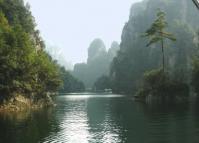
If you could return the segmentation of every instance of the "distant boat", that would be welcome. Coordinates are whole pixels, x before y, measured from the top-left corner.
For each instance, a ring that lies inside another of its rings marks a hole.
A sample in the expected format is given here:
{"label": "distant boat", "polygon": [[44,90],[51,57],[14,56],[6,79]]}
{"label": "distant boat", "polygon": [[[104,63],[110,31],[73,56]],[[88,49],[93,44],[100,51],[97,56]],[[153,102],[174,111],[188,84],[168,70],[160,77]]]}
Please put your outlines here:
{"label": "distant boat", "polygon": [[103,90],[95,90],[94,92],[98,93],[111,94],[112,94],[112,89],[105,89]]}

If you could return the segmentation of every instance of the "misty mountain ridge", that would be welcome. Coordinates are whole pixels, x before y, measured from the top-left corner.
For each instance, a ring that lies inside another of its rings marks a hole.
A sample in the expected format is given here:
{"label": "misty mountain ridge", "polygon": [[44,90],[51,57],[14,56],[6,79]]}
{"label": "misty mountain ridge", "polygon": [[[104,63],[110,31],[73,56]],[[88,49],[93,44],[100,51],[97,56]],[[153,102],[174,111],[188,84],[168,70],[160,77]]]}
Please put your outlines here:
{"label": "misty mountain ridge", "polygon": [[103,75],[109,75],[109,73],[110,65],[113,59],[117,54],[117,52],[119,49],[119,45],[118,43],[114,41],[111,46],[107,52],[104,42],[100,39],[96,39],[92,41],[88,49],[88,54],[87,63],[79,63],[75,64],[73,72],[73,75],[80,80],[84,82],[85,86],[88,88],[92,88],[93,85],[96,80]]}

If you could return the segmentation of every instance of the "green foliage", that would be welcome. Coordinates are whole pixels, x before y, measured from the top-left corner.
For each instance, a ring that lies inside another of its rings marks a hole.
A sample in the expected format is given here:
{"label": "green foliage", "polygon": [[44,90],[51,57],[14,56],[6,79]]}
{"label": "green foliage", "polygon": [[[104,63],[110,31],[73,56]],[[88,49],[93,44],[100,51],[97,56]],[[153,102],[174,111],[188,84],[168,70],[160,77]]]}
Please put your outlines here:
{"label": "green foliage", "polygon": [[20,25],[26,33],[31,33],[31,35],[34,31],[35,26],[34,19],[29,10],[29,6],[24,6],[24,1],[22,0],[1,0],[0,5],[0,10],[4,13],[6,18],[11,26]]}
{"label": "green foliage", "polygon": [[0,32],[2,33],[8,31],[9,31],[10,28],[7,20],[5,17],[5,16],[1,11],[0,13],[0,29],[1,27]]}
{"label": "green foliage", "polygon": [[17,26],[12,28],[7,25],[6,28],[1,24],[1,29],[5,29],[4,30],[0,35],[1,39],[0,50],[0,59],[1,63],[2,63],[0,68],[1,70],[0,75],[1,73],[1,79],[2,83],[0,91],[4,91],[4,92],[0,92],[3,94],[5,92],[5,93],[9,95],[13,92],[17,92],[19,90],[25,90],[21,88],[23,87],[23,81],[29,73],[25,70],[30,68],[32,60],[32,55],[33,57],[34,51],[33,46],[28,34],[24,32],[22,28],[18,24]]}
{"label": "green foliage", "polygon": [[154,70],[147,72],[144,74],[144,78],[142,87],[138,90],[137,95],[139,96],[146,97],[150,95],[154,96],[167,97],[172,97],[172,98],[176,96],[185,96],[189,95],[189,87],[186,83],[180,82],[178,82],[172,79],[171,78],[168,73],[162,71],[164,70],[161,69],[157,69],[159,70]]}
{"label": "green foliage", "polygon": [[35,40],[38,39],[41,41],[40,35],[35,36],[36,31],[34,25],[33,18],[29,10],[24,5],[23,0],[2,0],[0,3],[0,58],[0,99],[2,100],[6,98],[12,97],[18,94],[29,97],[42,98],[46,95],[47,92],[56,92],[58,89],[61,83],[59,72],[59,67],[46,52],[42,49],[45,46],[38,45]]}
{"label": "green foliage", "polygon": [[84,86],[83,82],[80,81],[73,77],[71,73],[67,71],[66,71],[64,67],[61,67],[60,73],[61,71],[61,77],[63,81],[63,85],[59,90],[60,93],[64,93],[79,92],[83,92],[85,90],[85,86]]}
{"label": "green foliage", "polygon": [[[161,56],[162,49],[158,48],[158,44],[154,44],[150,45],[151,48],[146,47],[146,43],[151,43],[156,42],[156,40],[160,40],[160,37],[156,39],[154,36],[159,36],[158,31],[165,26],[164,32],[168,31],[175,34],[178,40],[176,42],[172,42],[172,40],[165,38],[163,43],[165,58],[165,65],[170,73],[170,77],[180,82],[186,83],[190,84],[191,74],[191,60],[195,50],[193,41],[194,37],[194,30],[198,28],[199,19],[197,10],[192,2],[193,1],[181,0],[182,1],[174,0],[170,1],[166,0],[143,0],[142,2],[132,5],[129,21],[125,25],[123,29],[121,42],[119,51],[117,55],[111,64],[111,70],[110,76],[113,87],[113,91],[117,93],[135,94],[135,93],[140,86],[145,71],[150,71],[150,70],[159,68],[162,64]],[[146,32],[145,30],[152,26],[151,31],[147,31],[152,34],[148,38],[150,39],[143,38],[141,35]],[[157,12],[157,8],[159,8],[167,14],[165,16],[162,12],[159,16],[155,17]],[[167,21],[163,20],[161,26],[155,26],[159,24],[158,19],[162,18],[163,16]],[[169,27],[167,26],[167,22],[169,23]],[[167,37],[167,33],[163,36]],[[162,41],[158,41],[159,44]]]}
{"label": "green foliage", "polygon": [[35,77],[34,81],[36,86],[35,89],[37,93],[37,95],[39,95],[43,93],[49,92],[53,92],[58,91],[59,87],[60,86],[62,81],[61,80],[60,74],[58,68],[59,70],[59,66],[55,64],[52,60],[50,56],[43,51],[39,51],[36,56],[34,62],[34,67],[31,69],[34,70]]}
{"label": "green foliage", "polygon": [[195,57],[193,61],[193,65],[192,78],[192,84],[196,93],[199,94],[199,58],[197,58]]}
{"label": "green foliage", "polygon": [[146,32],[144,36],[148,37],[149,39],[149,43],[146,45],[149,46],[158,42],[161,42],[162,49],[162,53],[163,59],[162,57],[163,72],[164,70],[164,63],[165,65],[164,60],[165,62],[164,55],[164,39],[168,39],[174,41],[176,41],[175,37],[170,33],[165,31],[165,29],[168,25],[165,18],[166,14],[163,12],[159,10],[156,15],[157,19],[153,22],[151,26]]}
{"label": "green foliage", "polygon": [[93,88],[97,91],[102,91],[106,89],[110,89],[111,88],[111,84],[110,80],[108,76],[102,75],[104,76],[102,76],[99,78],[97,80],[94,84],[94,87]]}
{"label": "green foliage", "polygon": [[[196,48],[197,46],[197,50],[194,56],[192,64],[192,78],[191,83],[196,94],[199,95],[199,52],[198,54],[199,50],[198,47],[199,49],[199,43],[197,43]],[[199,38],[197,37],[197,40],[199,40]],[[198,35],[196,35],[199,36],[199,32]]]}
{"label": "green foliage", "polygon": [[149,39],[149,43],[146,45],[149,46],[152,44],[159,42],[165,38],[175,41],[176,40],[174,36],[170,33],[169,33],[164,30],[168,25],[168,23],[167,23],[165,18],[166,14],[162,11],[158,10],[157,15],[156,14],[157,19],[153,22],[151,26],[146,32],[144,36],[148,37]]}

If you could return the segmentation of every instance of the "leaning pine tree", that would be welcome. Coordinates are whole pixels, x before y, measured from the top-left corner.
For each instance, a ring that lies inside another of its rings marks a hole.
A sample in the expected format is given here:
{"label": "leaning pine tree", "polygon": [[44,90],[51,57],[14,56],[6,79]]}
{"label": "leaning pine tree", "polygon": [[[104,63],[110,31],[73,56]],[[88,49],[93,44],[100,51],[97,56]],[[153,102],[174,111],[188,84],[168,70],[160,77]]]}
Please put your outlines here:
{"label": "leaning pine tree", "polygon": [[165,17],[166,15],[163,11],[159,10],[158,10],[157,14],[156,19],[152,24],[150,28],[145,32],[144,36],[148,38],[149,40],[148,45],[147,43],[147,47],[153,44],[155,44],[159,42],[160,42],[162,50],[162,63],[163,73],[165,69],[165,60],[164,56],[165,58],[164,51],[164,40],[167,39],[171,40],[172,41],[176,41],[176,39],[173,34],[170,33],[164,30],[167,28],[168,24],[166,21]]}

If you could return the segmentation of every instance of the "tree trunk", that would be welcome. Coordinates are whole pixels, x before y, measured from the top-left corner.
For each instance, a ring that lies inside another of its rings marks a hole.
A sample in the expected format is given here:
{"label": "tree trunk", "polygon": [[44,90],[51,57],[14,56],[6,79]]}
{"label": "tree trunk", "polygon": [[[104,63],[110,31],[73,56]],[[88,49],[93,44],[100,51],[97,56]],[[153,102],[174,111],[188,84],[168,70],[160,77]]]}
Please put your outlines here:
{"label": "tree trunk", "polygon": [[165,64],[164,51],[164,42],[162,38],[161,42],[162,50],[162,65],[163,71],[164,73]]}

